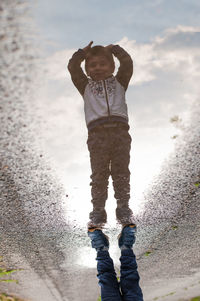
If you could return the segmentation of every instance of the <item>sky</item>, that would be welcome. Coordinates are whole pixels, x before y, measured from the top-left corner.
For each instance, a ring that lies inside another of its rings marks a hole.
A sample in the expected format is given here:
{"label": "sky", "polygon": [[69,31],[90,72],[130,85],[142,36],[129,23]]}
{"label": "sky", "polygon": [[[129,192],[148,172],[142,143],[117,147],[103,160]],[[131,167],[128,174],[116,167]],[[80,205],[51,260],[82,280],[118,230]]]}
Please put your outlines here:
{"label": "sky", "polygon": [[[74,223],[78,222],[84,225],[88,218],[88,212],[91,208],[89,179],[90,173],[89,156],[86,143],[87,133],[84,117],[82,97],[72,84],[67,68],[68,61],[76,50],[85,46],[92,40],[97,45],[119,44],[132,56],[134,64],[134,74],[132,78],[126,95],[131,129],[132,143],[130,168],[131,172],[131,205],[135,213],[142,211],[143,194],[160,170],[162,163],[172,152],[177,139],[172,138],[177,135],[181,136],[181,130],[189,119],[189,108],[199,95],[200,60],[200,2],[196,0],[112,0],[108,1],[102,0],[56,0],[37,0],[32,7],[31,12],[37,27],[38,41],[42,51],[42,67],[44,71],[42,86],[39,93],[38,101],[39,114],[44,121],[42,146],[55,167],[57,174],[64,186],[68,197],[66,205],[67,217],[69,221]],[[106,205],[111,226],[115,224],[114,209],[116,205],[113,197],[112,184],[110,182],[109,199]],[[178,122],[169,122],[173,116],[178,116]]]}
{"label": "sky", "polygon": [[130,40],[135,40],[139,43],[145,43],[150,41],[162,33],[169,28],[174,28],[178,25],[199,27],[200,8],[200,4],[198,0],[146,0],[111,0],[107,1],[93,0],[60,0],[56,1],[52,0],[37,0],[36,3],[35,15],[41,30],[45,37],[55,42],[60,49],[69,48],[77,48],[83,46],[93,39],[96,44],[109,44],[120,40],[125,36]]}

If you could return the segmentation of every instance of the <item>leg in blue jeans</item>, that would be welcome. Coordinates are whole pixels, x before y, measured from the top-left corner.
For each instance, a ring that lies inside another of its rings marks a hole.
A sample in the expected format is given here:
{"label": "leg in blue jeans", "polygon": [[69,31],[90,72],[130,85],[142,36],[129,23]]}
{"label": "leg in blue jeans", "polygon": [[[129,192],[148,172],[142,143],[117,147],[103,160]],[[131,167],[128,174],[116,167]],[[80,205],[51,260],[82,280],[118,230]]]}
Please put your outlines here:
{"label": "leg in blue jeans", "polygon": [[133,252],[132,247],[135,241],[136,225],[128,225],[124,226],[118,240],[118,244],[121,250],[121,255],[120,259],[121,263],[121,277],[120,286],[117,280],[116,275],[114,268],[113,261],[110,257],[108,250],[109,248],[109,244],[108,237],[103,233],[101,229],[92,229],[88,230],[88,235],[91,239],[92,247],[96,249],[97,253],[97,268],[98,272],[99,284],[101,287],[101,301],[143,301],[143,297],[141,289],[139,285],[139,280],[140,278],[137,269],[137,265],[135,255]]}
{"label": "leg in blue jeans", "polygon": [[98,251],[96,261],[97,259],[97,266],[98,274],[97,276],[99,280],[99,284],[101,287],[101,300],[104,301],[122,301],[119,286],[114,268],[113,261],[110,256],[108,251]]}
{"label": "leg in blue jeans", "polygon": [[142,291],[139,285],[139,280],[140,278],[137,269],[137,265],[135,255],[132,249],[125,249],[121,251],[121,255],[120,259],[121,263],[120,276],[121,274],[120,281],[122,296],[122,300],[125,301],[143,301],[143,296]]}

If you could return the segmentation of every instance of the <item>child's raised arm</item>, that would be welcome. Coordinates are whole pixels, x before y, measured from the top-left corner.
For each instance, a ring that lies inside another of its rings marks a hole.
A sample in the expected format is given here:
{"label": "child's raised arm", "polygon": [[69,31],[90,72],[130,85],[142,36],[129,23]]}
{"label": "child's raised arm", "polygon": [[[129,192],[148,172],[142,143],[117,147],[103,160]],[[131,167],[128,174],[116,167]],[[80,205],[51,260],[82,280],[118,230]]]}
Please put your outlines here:
{"label": "child's raised arm", "polygon": [[133,73],[133,62],[131,57],[123,48],[118,45],[109,44],[106,48],[110,50],[119,61],[120,62],[120,66],[117,73],[116,77],[117,79],[125,89],[125,91],[128,87],[129,82]]}
{"label": "child's raised arm", "polygon": [[72,57],[69,61],[68,65],[68,69],[71,75],[71,78],[74,84],[82,96],[84,94],[85,88],[88,82],[87,76],[86,76],[81,67],[82,60],[83,62],[85,58],[85,57],[93,42],[92,40],[87,46],[82,49],[80,49],[74,53]]}

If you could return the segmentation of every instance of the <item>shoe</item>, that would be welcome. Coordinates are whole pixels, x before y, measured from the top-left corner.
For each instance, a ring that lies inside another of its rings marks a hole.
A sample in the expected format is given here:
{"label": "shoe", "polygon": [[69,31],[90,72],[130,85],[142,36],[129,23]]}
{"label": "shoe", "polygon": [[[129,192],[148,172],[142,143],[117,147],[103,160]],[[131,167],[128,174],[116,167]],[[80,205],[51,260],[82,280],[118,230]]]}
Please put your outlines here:
{"label": "shoe", "polygon": [[136,225],[134,224],[130,225],[128,225],[124,226],[118,238],[118,244],[120,249],[132,249],[133,245],[135,242],[136,236],[135,238],[136,230]]}
{"label": "shoe", "polygon": [[121,207],[118,206],[116,209],[116,216],[117,220],[120,224],[124,226],[127,225],[132,224],[136,224],[135,218],[134,218],[132,210],[127,206]]}
{"label": "shoe", "polygon": [[94,208],[92,212],[91,211],[89,215],[90,221],[88,222],[88,226],[89,230],[91,228],[102,228],[105,224],[107,221],[107,214],[104,208],[100,207],[101,208]]}
{"label": "shoe", "polygon": [[109,241],[107,236],[103,233],[101,229],[97,229],[97,228],[95,229],[88,229],[88,236],[90,237],[91,241],[92,248],[95,248],[97,252],[98,251],[102,250],[103,251],[107,251],[109,248]]}

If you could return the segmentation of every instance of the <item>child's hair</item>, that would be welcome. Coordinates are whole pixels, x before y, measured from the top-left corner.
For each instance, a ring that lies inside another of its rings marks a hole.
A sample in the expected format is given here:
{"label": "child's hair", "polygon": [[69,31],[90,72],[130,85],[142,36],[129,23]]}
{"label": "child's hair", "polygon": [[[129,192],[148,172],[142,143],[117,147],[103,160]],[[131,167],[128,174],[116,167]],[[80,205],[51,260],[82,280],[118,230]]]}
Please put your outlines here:
{"label": "child's hair", "polygon": [[103,56],[107,58],[113,68],[113,72],[114,71],[115,65],[113,57],[112,52],[105,47],[103,46],[98,45],[98,46],[91,47],[89,51],[87,52],[85,60],[85,69],[87,73],[87,69],[88,63],[91,57],[98,56]]}

